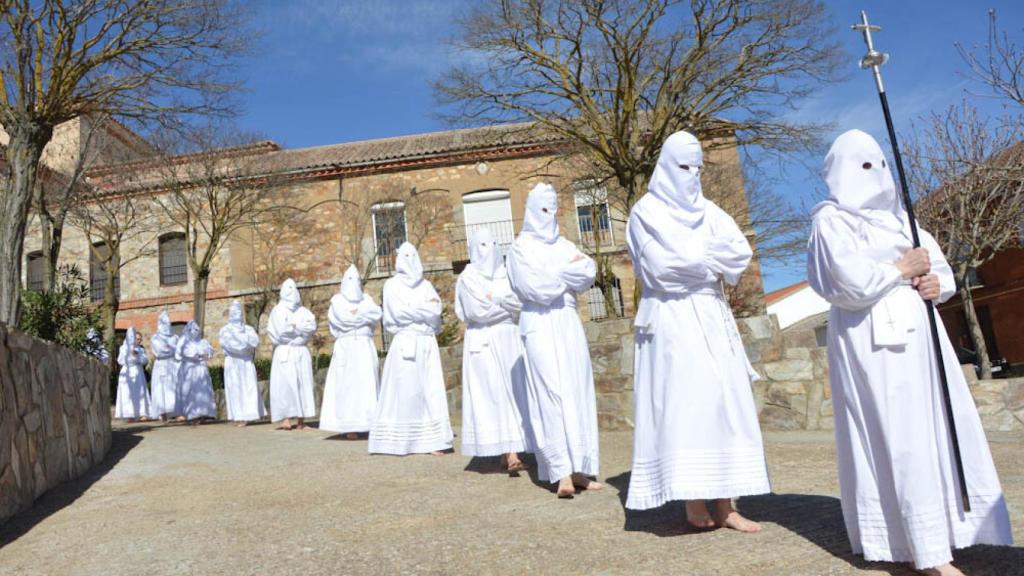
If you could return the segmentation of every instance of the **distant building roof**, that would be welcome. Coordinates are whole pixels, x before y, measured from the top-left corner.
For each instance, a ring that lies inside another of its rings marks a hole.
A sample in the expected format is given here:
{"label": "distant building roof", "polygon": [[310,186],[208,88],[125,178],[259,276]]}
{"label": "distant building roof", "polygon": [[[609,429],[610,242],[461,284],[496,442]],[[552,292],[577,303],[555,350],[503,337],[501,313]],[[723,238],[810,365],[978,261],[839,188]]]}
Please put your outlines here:
{"label": "distant building roof", "polygon": [[767,293],[764,298],[766,306],[781,300],[790,295],[795,293],[804,288],[809,286],[809,283],[805,280],[789,286]]}

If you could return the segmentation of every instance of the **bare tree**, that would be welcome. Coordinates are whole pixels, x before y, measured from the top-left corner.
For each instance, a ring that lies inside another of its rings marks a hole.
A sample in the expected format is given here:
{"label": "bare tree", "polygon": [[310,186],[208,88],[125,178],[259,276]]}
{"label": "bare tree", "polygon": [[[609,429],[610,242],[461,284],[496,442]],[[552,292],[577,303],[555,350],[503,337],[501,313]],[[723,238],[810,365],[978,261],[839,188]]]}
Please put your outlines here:
{"label": "bare tree", "polygon": [[205,327],[206,299],[211,271],[220,252],[235,233],[248,229],[255,223],[279,210],[293,209],[273,202],[268,192],[275,186],[275,179],[264,174],[261,164],[262,155],[278,148],[270,142],[257,142],[255,137],[220,126],[206,126],[191,131],[187,141],[178,145],[195,152],[183,155],[165,155],[153,163],[142,163],[141,168],[147,175],[154,190],[153,200],[166,218],[184,233],[188,266],[192,274],[193,296],[193,318],[200,327]]}
{"label": "bare tree", "polygon": [[1017,45],[1005,31],[1000,31],[997,22],[996,11],[991,8],[988,12],[989,21],[987,42],[981,47],[975,46],[968,51],[960,42],[955,44],[961,57],[968,66],[972,77],[988,86],[999,96],[1010,100],[1024,106],[1024,47]]}
{"label": "bare tree", "polygon": [[225,112],[226,95],[236,84],[223,80],[232,56],[240,53],[252,36],[246,32],[245,13],[230,0],[0,0],[3,11],[0,36],[0,123],[10,138],[5,152],[7,163],[7,188],[0,211],[0,323],[17,324],[24,233],[43,149],[52,138],[55,127],[76,117],[105,114],[137,121],[157,120],[167,122],[184,114]]}
{"label": "bare tree", "polygon": [[69,224],[81,231],[87,240],[90,261],[104,270],[105,283],[103,290],[102,316],[104,327],[104,341],[110,346],[114,342],[116,319],[120,304],[119,281],[121,270],[136,260],[155,254],[155,241],[158,230],[154,223],[152,203],[142,196],[134,195],[104,195],[92,193],[81,198],[68,215]]}
{"label": "bare tree", "polygon": [[295,273],[294,263],[315,252],[321,243],[320,237],[308,232],[314,225],[313,218],[309,211],[297,207],[296,209],[278,209],[259,214],[260,219],[250,223],[251,240],[249,244],[252,249],[253,260],[252,267],[253,285],[257,291],[253,304],[257,331],[262,324],[262,319],[276,301],[281,284]]}
{"label": "bare tree", "polygon": [[773,150],[789,150],[815,141],[821,126],[794,120],[784,114],[820,84],[834,78],[842,55],[822,3],[811,0],[698,0],[688,3],[665,0],[490,0],[470,12],[454,45],[470,55],[435,84],[440,101],[451,106],[450,120],[465,123],[529,121],[535,129],[565,139],[570,153],[583,154],[621,191],[626,214],[645,191],[663,140],[682,128],[693,132],[712,148],[754,145]]}
{"label": "bare tree", "polygon": [[1021,231],[1024,221],[1024,134],[1021,123],[1009,120],[996,122],[980,117],[974,107],[965,101],[943,113],[935,113],[919,128],[907,147],[908,173],[912,189],[926,194],[916,204],[923,227],[935,236],[953,268],[962,302],[969,333],[978,356],[982,378],[991,378],[991,363],[973,302],[971,274],[1003,249],[1021,245]]}

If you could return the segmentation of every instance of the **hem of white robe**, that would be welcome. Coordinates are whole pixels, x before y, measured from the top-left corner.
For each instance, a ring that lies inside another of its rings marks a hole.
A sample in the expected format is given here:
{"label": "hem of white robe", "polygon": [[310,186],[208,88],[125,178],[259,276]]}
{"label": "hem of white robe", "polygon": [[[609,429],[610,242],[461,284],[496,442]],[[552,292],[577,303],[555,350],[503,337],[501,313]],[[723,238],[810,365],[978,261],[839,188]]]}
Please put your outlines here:
{"label": "hem of white robe", "polygon": [[449,422],[444,419],[439,419],[434,421],[420,422],[403,422],[375,423],[371,428],[368,441],[368,453],[402,455],[418,453],[427,453],[446,450],[453,447],[453,436]]}
{"label": "hem of white robe", "polygon": [[[858,510],[858,522],[859,542],[851,543],[855,553],[862,554],[867,561],[913,563],[916,569],[932,568],[952,561],[952,550],[967,548],[978,544],[997,545],[1012,545],[1012,535],[1002,534],[996,525],[987,524],[996,521],[992,512],[998,512],[998,507],[1006,505],[1003,494],[970,494],[972,509],[963,522],[958,519],[959,512],[954,505],[947,514],[933,513],[904,517],[904,523],[916,530],[932,533],[947,533],[952,531],[952,542],[916,553],[909,548],[893,548],[887,544],[876,545],[871,542],[865,542],[865,533],[872,539],[887,542],[889,531],[883,517],[876,522],[866,522],[864,511]],[[970,525],[974,527],[969,534],[963,534],[964,527],[957,531],[958,525]],[[954,525],[950,527],[951,517]]]}
{"label": "hem of white robe", "polygon": [[216,407],[212,408],[208,407],[203,409],[191,410],[187,410],[184,414],[187,420],[191,420],[202,417],[211,418],[217,418],[217,412]]}
{"label": "hem of white robe", "polygon": [[538,448],[536,455],[542,461],[538,471],[538,480],[550,483],[557,483],[562,478],[575,473],[597,477],[599,469],[599,454],[588,454],[582,457],[578,465],[572,459],[567,451],[561,450],[555,453]]}
{"label": "hem of white robe", "polygon": [[644,462],[633,462],[626,508],[640,510],[658,507],[669,501],[682,500],[732,498],[770,493],[770,485],[763,450],[756,448],[731,450],[687,450]]}
{"label": "hem of white robe", "polygon": [[301,412],[296,412],[290,411],[286,413],[274,413],[272,410],[271,422],[277,422],[287,419],[296,418],[301,418],[306,419],[313,418],[317,415],[315,409]]}
{"label": "hem of white robe", "polygon": [[231,414],[227,419],[228,421],[239,422],[249,422],[263,419],[263,415],[256,413],[251,413],[249,414]]}
{"label": "hem of white robe", "polygon": [[728,499],[767,494],[771,493],[770,483],[766,480],[757,483],[728,485],[712,488],[673,487],[654,494],[646,494],[642,496],[634,496],[631,489],[627,497],[626,508],[633,510],[644,510],[657,508],[669,502],[676,501]]}
{"label": "hem of white robe", "polygon": [[325,431],[341,433],[361,432],[365,433],[371,431],[372,425],[370,420],[349,420],[345,421],[339,420],[325,420],[321,418],[318,428]]}
{"label": "hem of white robe", "polygon": [[466,443],[464,439],[461,448],[461,454],[465,456],[476,457],[486,457],[497,456],[512,453],[516,453],[525,452],[525,445],[523,441],[512,440],[495,443],[482,444],[472,443]]}

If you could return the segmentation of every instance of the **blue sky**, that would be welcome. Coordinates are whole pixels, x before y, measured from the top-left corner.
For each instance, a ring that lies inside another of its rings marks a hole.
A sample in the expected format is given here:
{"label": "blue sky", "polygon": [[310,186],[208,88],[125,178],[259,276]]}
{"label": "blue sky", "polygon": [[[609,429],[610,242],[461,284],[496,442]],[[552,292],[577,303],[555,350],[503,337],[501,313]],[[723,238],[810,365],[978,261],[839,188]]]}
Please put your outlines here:
{"label": "blue sky", "polygon": [[[464,0],[261,0],[250,3],[258,27],[264,30],[258,53],[244,63],[241,73],[247,85],[241,125],[291,148],[439,130],[447,127],[438,117],[430,83],[455,57],[444,44],[470,3]],[[849,53],[850,77],[822,89],[791,113],[796,117],[835,122],[837,133],[852,128],[864,129],[882,140],[886,133],[870,73],[857,70],[856,62],[865,51],[861,36],[849,30],[863,8],[884,30],[876,36],[876,46],[892,55],[883,72],[898,131],[907,131],[912,120],[971,96],[983,111],[996,115],[1003,105],[965,76],[966,69],[953,46],[957,40],[968,46],[986,41],[988,7],[996,9],[1001,26],[1024,45],[1024,2],[1013,0],[978,2],[961,0],[849,1],[827,1],[840,40]],[[789,158],[764,164],[765,173],[781,176],[773,186],[793,202],[811,202],[823,189],[815,170],[819,158]],[[765,281],[768,291],[801,280],[804,275],[800,261],[791,266],[766,269]]]}

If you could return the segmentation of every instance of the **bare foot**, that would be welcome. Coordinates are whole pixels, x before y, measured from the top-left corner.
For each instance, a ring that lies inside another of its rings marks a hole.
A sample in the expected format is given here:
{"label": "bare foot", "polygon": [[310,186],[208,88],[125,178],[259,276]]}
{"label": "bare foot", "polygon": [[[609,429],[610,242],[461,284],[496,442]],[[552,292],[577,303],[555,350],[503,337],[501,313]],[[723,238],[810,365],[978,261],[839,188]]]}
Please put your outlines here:
{"label": "bare foot", "polygon": [[587,477],[585,474],[575,473],[571,475],[571,480],[574,486],[580,488],[581,490],[594,491],[598,491],[603,489],[604,485]]}
{"label": "bare foot", "polygon": [[760,532],[762,528],[759,524],[744,517],[734,509],[730,499],[720,499],[715,501],[715,523],[719,526],[729,528],[744,533],[755,533]]}
{"label": "bare foot", "polygon": [[443,451],[433,451],[429,453],[433,456],[442,457],[440,456],[444,456],[447,454]]}
{"label": "bare foot", "polygon": [[708,511],[705,501],[701,500],[687,500],[685,504],[687,522],[694,528],[700,530],[707,530],[716,527],[715,522]]}
{"label": "bare foot", "polygon": [[353,432],[348,432],[345,437],[349,440],[356,440],[359,438],[357,433]]}
{"label": "bare foot", "polygon": [[234,425],[237,427],[243,427],[247,426],[248,423],[243,421],[244,422],[239,422]]}
{"label": "bare foot", "polygon": [[939,566],[919,570],[919,572],[928,576],[966,576],[963,572],[951,564],[947,563]]}
{"label": "bare foot", "polygon": [[283,420],[282,424],[279,428],[279,429],[289,431],[293,429],[292,425],[291,420],[287,418]]}
{"label": "bare foot", "polygon": [[184,416],[180,415],[175,418],[175,421],[179,422],[183,422],[187,419]]}
{"label": "bare foot", "polygon": [[560,479],[559,482],[557,492],[557,497],[563,499],[572,499],[575,494],[575,487],[572,480],[572,476],[567,476]]}
{"label": "bare foot", "polygon": [[506,456],[506,468],[507,472],[512,473],[517,473],[526,470],[526,466],[518,456],[517,454],[513,453]]}

